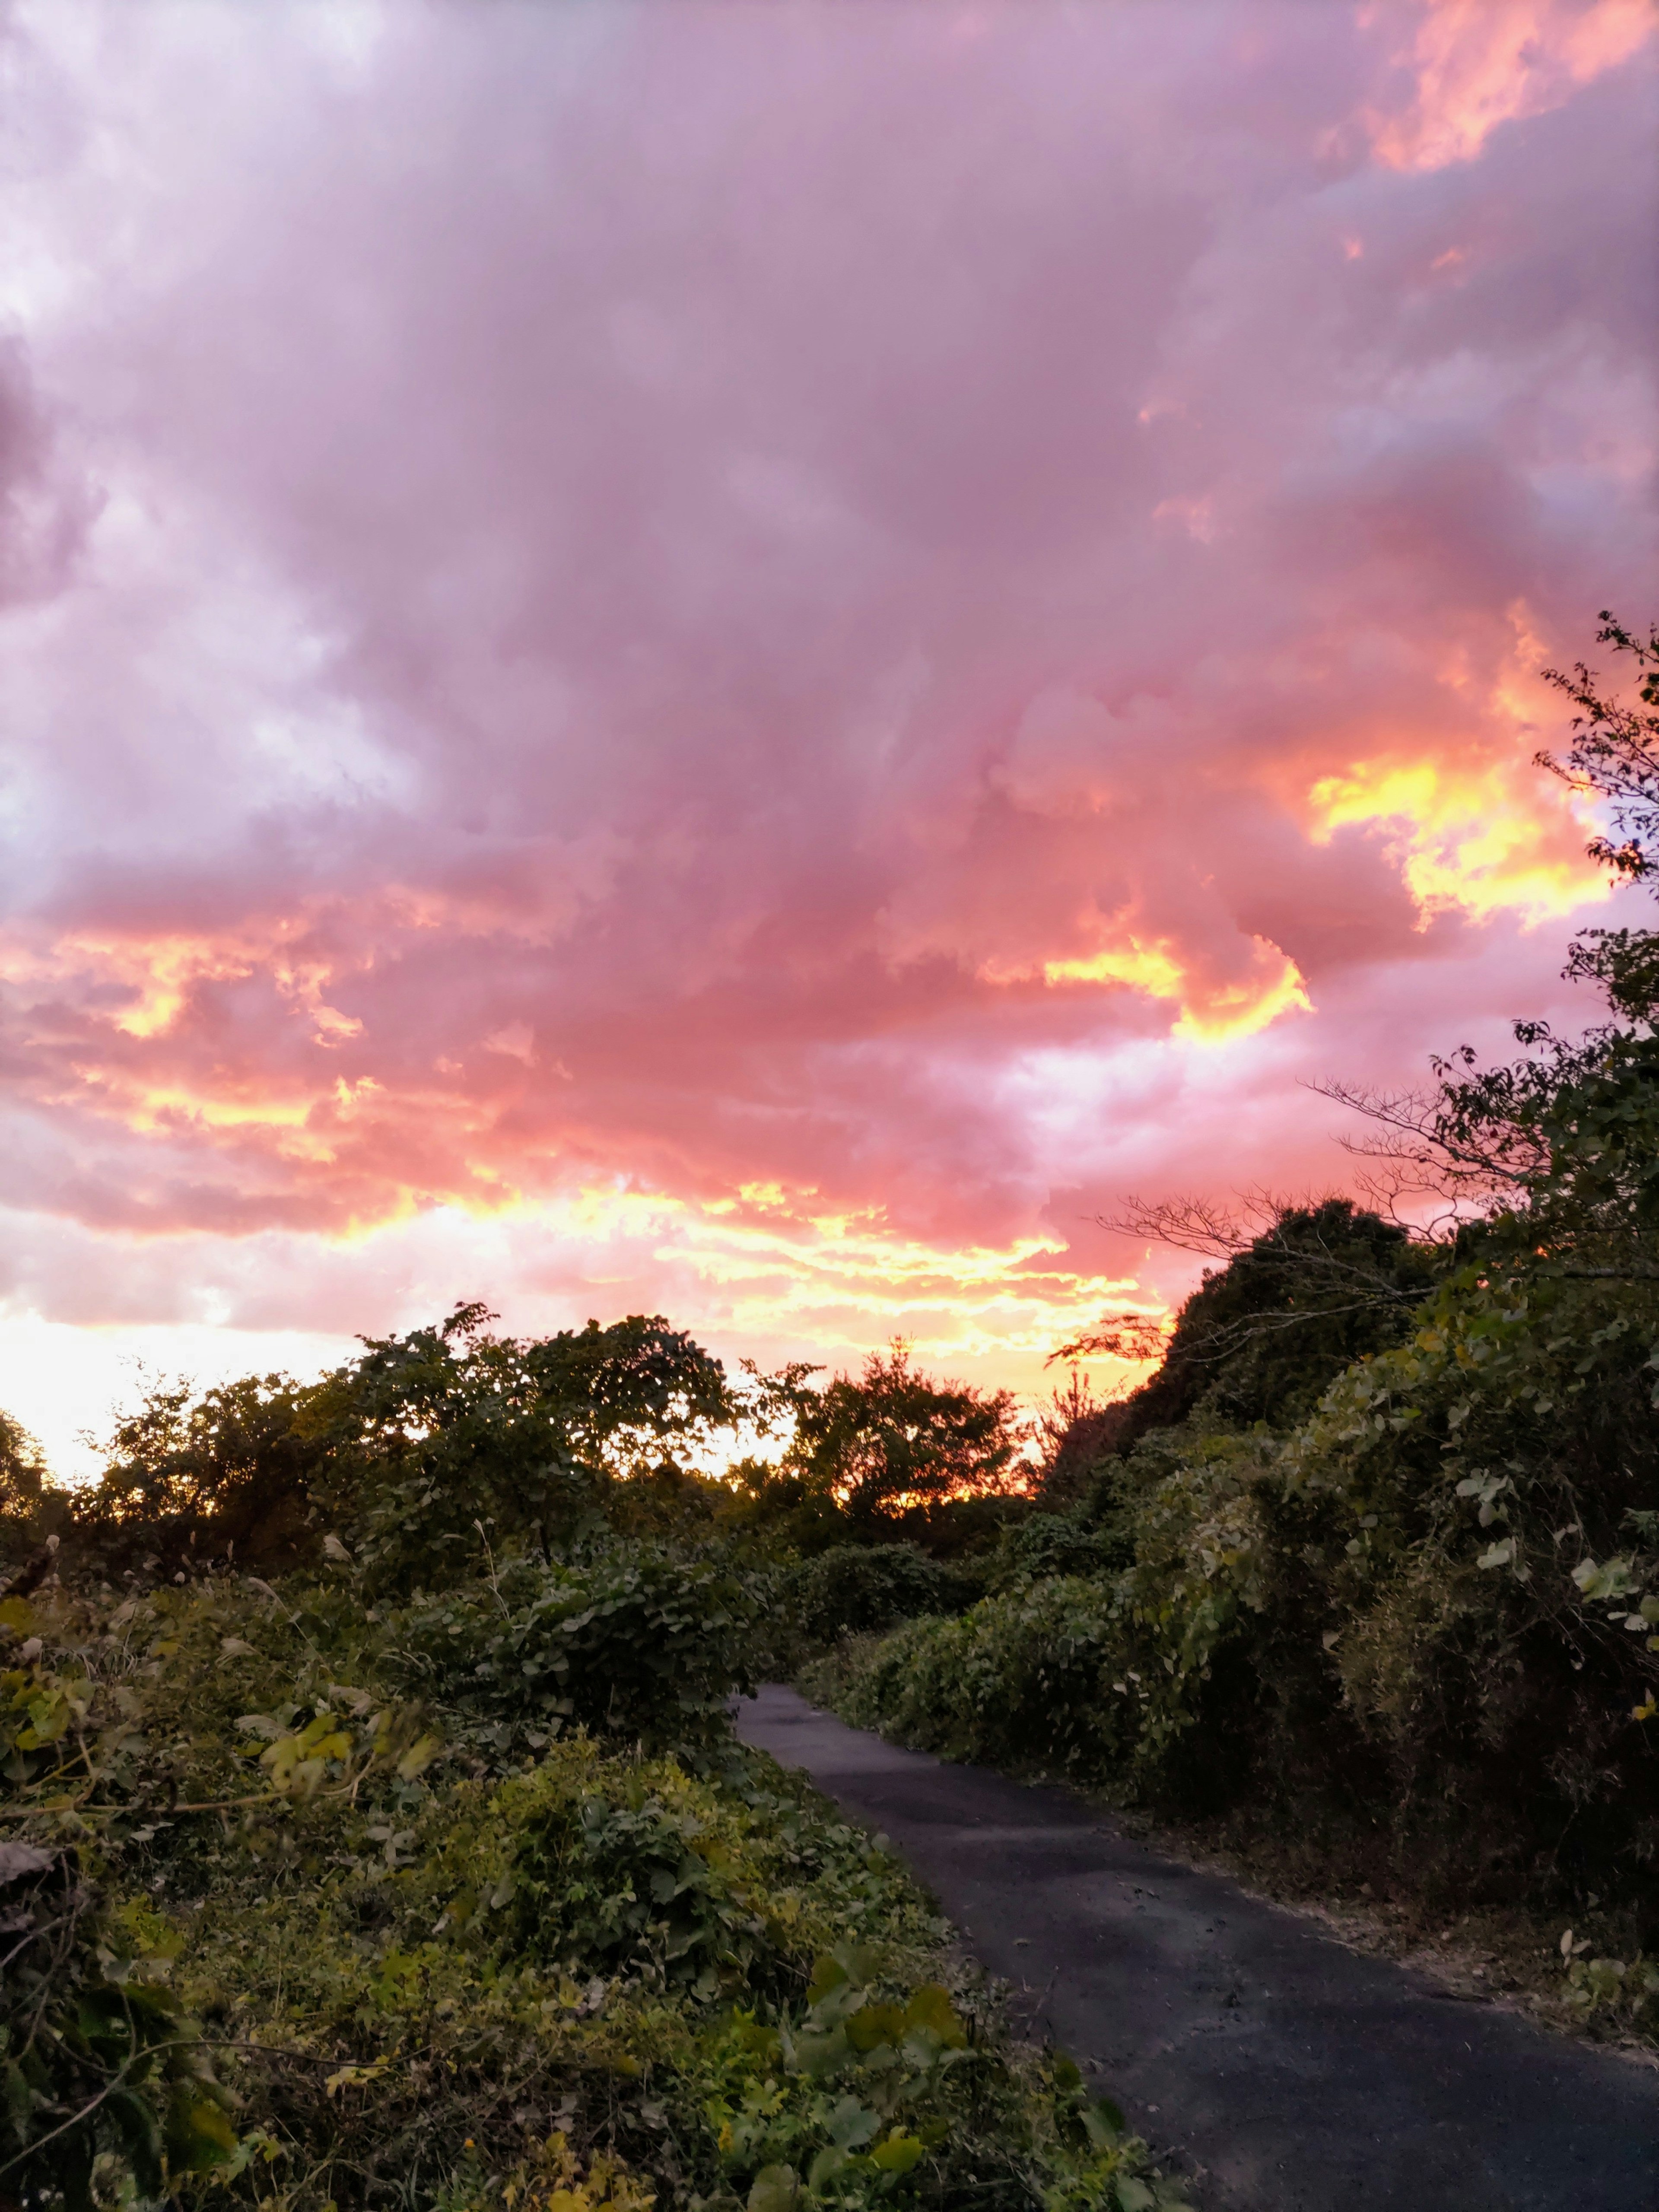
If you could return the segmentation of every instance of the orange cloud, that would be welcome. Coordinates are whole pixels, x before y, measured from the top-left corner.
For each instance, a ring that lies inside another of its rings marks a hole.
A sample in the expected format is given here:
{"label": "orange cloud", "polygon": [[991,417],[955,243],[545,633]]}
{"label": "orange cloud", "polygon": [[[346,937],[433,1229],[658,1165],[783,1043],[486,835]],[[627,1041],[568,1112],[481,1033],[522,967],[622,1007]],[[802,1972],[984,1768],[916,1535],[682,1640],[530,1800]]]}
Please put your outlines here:
{"label": "orange cloud", "polygon": [[1584,857],[1584,827],[1568,803],[1548,804],[1535,769],[1504,763],[1465,769],[1437,761],[1387,758],[1356,763],[1347,773],[1321,777],[1308,792],[1313,838],[1325,844],[1343,827],[1360,823],[1384,832],[1386,850],[1418,905],[1421,927],[1436,913],[1456,909],[1480,921],[1503,912],[1516,913],[1529,928],[1608,894],[1606,875]]}
{"label": "orange cloud", "polygon": [[1583,6],[1568,0],[1431,0],[1405,58],[1416,74],[1415,100],[1404,113],[1371,116],[1373,151],[1387,167],[1430,172],[1476,156],[1496,126],[1559,106],[1577,88],[1631,58],[1656,33],[1652,0],[1593,0]]}
{"label": "orange cloud", "polygon": [[[1161,1304],[1139,1296],[1134,1279],[1096,1274],[1068,1264],[1065,1243],[1051,1236],[1023,1236],[994,1245],[927,1239],[905,1233],[878,1205],[836,1214],[814,1210],[814,1192],[752,1188],[738,1200],[696,1201],[660,1192],[596,1183],[560,1196],[525,1201],[498,1217],[503,1229],[527,1226],[592,1253],[615,1252],[619,1270],[627,1248],[641,1249],[653,1267],[686,1277],[686,1302],[708,1329],[752,1343],[815,1342],[832,1358],[850,1357],[902,1332],[925,1359],[942,1365],[993,1362],[1030,1390],[1043,1388],[1044,1364],[1056,1345],[1094,1323],[1103,1306],[1138,1301],[1156,1319]],[[1133,1370],[1133,1363],[1103,1358],[1086,1363],[1109,1380]]]}
{"label": "orange cloud", "polygon": [[1048,985],[1122,985],[1181,1008],[1171,1034],[1184,1041],[1209,1045],[1224,1043],[1258,1033],[1286,1012],[1310,1010],[1305,983],[1294,963],[1265,939],[1251,938],[1249,974],[1226,981],[1205,977],[1170,938],[1145,940],[1132,932],[1116,942],[1108,942],[1089,954],[1044,959],[1039,971],[1012,969],[992,963],[981,971],[988,981],[1030,981],[1036,971]]}
{"label": "orange cloud", "polygon": [[[31,942],[21,932],[0,949],[0,979],[18,985],[65,985],[82,997],[95,993],[100,1002],[94,1018],[137,1040],[163,1036],[183,1016],[196,989],[205,984],[241,981],[263,972],[280,996],[310,1022],[314,1042],[334,1045],[358,1034],[362,1024],[326,1003],[323,994],[334,979],[334,966],[329,960],[303,957],[299,949],[320,917],[306,915],[266,920],[252,917],[229,931],[215,933],[71,932],[52,940]],[[106,1012],[104,1004],[112,992],[127,994]]]}

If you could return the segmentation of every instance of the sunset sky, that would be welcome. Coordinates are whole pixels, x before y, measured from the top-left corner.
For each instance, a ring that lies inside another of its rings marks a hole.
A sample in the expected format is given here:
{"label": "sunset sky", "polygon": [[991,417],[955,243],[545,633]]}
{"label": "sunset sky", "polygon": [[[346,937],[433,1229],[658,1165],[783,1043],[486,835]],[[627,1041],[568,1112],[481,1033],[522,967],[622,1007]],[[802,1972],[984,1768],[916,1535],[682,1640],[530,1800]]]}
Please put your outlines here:
{"label": "sunset sky", "polygon": [[728,1357],[852,1363],[897,1332],[947,1374],[1039,1391],[1047,1353],[1105,1307],[1177,1296],[1195,1264],[1099,1227],[1126,1192],[1324,1191],[1351,1171],[1317,1080],[1420,1081],[1434,1048],[1504,1049],[1511,1016],[1589,1017],[1558,975],[1571,930],[1613,913],[1567,793],[1529,764],[1564,725],[1540,668],[1592,653],[1597,610],[1653,613],[1659,16],[1644,0],[594,0],[562,5],[22,2],[0,14],[0,836],[3,839],[0,1397],[73,1473],[137,1372],[315,1371],[350,1341],[485,1297],[516,1332],[660,1309]]}

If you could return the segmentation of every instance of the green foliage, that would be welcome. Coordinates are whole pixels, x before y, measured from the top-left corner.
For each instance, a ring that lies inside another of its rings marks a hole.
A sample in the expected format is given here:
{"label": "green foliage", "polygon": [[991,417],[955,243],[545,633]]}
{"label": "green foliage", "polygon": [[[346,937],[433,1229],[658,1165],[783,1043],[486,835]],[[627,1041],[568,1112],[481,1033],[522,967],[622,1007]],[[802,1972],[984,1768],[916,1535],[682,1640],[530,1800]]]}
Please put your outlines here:
{"label": "green foliage", "polygon": [[1017,1449],[1012,1401],[1006,1391],[987,1396],[969,1387],[939,1384],[914,1368],[907,1346],[896,1342],[887,1355],[871,1354],[859,1379],[839,1376],[819,1393],[806,1389],[795,1393],[795,1431],[787,1464],[811,1492],[836,1499],[850,1522],[869,1523],[915,1506],[942,1503],[959,1495],[993,1491],[1006,1482]]}
{"label": "green foliage", "polygon": [[1613,1958],[1585,1956],[1593,1948],[1588,1938],[1576,1939],[1571,1926],[1563,1932],[1559,1948],[1571,2004],[1584,2017],[1602,2014],[1621,2027],[1653,2030],[1655,2009],[1659,2009],[1659,1966],[1638,1954],[1629,1962]]}
{"label": "green foliage", "polygon": [[1179,2193],[1149,2169],[1145,2144],[1127,2134],[1121,2114],[1106,2100],[1089,2100],[1076,2068],[1062,2060],[1013,2074],[1000,2064],[985,2017],[934,1982],[906,1991],[884,1973],[879,1954],[846,1940],[817,1960],[805,2009],[770,2027],[739,2011],[704,2045],[713,2089],[705,2105],[732,2194],[747,2180],[748,2212],[781,2212],[820,2203],[866,2208],[912,2199],[923,2179],[935,2201],[1021,2204],[1040,2197],[1048,2212],[1148,2212],[1154,2205],[1179,2212]]}
{"label": "green foliage", "polygon": [[1195,1420],[1202,1426],[1291,1425],[1309,1413],[1327,1386],[1353,1361],[1399,1341],[1433,1278],[1433,1255],[1400,1227],[1342,1199],[1329,1199],[1316,1206],[1285,1208],[1219,1270],[1206,1270],[1201,1285],[1183,1304],[1158,1373],[1132,1395],[1110,1427],[1110,1449],[1121,1451],[1153,1428]]}
{"label": "green foliage", "polygon": [[[198,1395],[185,1384],[157,1384],[113,1432],[106,1475],[89,1494],[55,1494],[57,1525],[77,1562],[106,1573],[196,1571],[216,1561],[271,1573],[319,1565],[331,1540],[347,1545],[374,1588],[390,1593],[448,1584],[477,1550],[481,1528],[497,1553],[550,1553],[605,1525],[618,1480],[640,1479],[654,1455],[659,1475],[678,1478],[669,1452],[701,1445],[757,1408],[730,1388],[718,1362],[659,1317],[635,1317],[528,1341],[492,1336],[485,1308],[460,1306],[440,1325],[364,1343],[360,1356],[312,1386],[278,1376],[249,1379]],[[40,1470],[17,1431],[7,1475],[6,1431],[0,1437],[0,1511],[15,1530],[24,1507],[39,1521]]]}
{"label": "green foliage", "polygon": [[48,1486],[47,1470],[38,1442],[14,1419],[0,1410],[0,1569],[18,1558],[46,1532],[40,1518]]}
{"label": "green foliage", "polygon": [[1147,1438],[1121,1468],[1118,1507],[1102,1538],[1133,1542],[1128,1565],[1017,1579],[957,1620],[915,1622],[847,1668],[812,1679],[850,1717],[952,1756],[1049,1766],[1178,1808],[1279,1802],[1306,1790],[1369,1811],[1401,1864],[1446,1866],[1463,1883],[1587,1884],[1631,1894],[1659,1837],[1659,1747],[1651,1727],[1659,1686],[1659,1457],[1651,1408],[1659,1313],[1611,1286],[1547,1280],[1521,1288],[1457,1273],[1410,1345],[1358,1364],[1289,1437],[1190,1427]]}
{"label": "green foliage", "polygon": [[990,1580],[999,1588],[1053,1577],[1097,1576],[1127,1565],[1134,1549],[1129,1532],[1097,1517],[1103,1496],[1097,1483],[1094,1500],[1096,1513],[1075,1508],[1068,1511],[1036,1511],[1006,1528],[990,1563]]}
{"label": "green foliage", "polygon": [[[0,1908],[9,1932],[0,2006],[8,2094],[0,2186],[30,2212],[181,2201],[289,2212],[647,2212],[653,2203],[1004,2206],[1110,2212],[1160,2186],[1144,2151],[1036,2060],[1008,2049],[985,1996],[945,1966],[941,1928],[885,1851],[730,1735],[725,1716],[777,1610],[777,1568],[742,1565],[696,1478],[603,1465],[594,1439],[623,1435],[623,1422],[553,1420],[515,1382],[527,1355],[452,1328],[378,1348],[292,1413],[320,1448],[306,1464],[317,1565],[265,1579],[221,1571],[112,1589],[40,1545],[0,1604]],[[507,1480],[554,1431],[586,1486],[554,1558],[505,1509]],[[131,1484],[109,1519],[129,1557],[154,1559],[156,1528],[213,1525],[217,1510],[160,1482]],[[388,1555],[389,1503],[411,1481],[437,1493],[403,1553]],[[270,1407],[280,1394],[258,1383],[220,1403]],[[365,1484],[354,1519],[338,1487],[349,1463]],[[196,1405],[174,1407],[188,1445]]]}
{"label": "green foliage", "polygon": [[580,1971],[629,1974],[656,1986],[685,1985],[703,2002],[724,1992],[738,1999],[775,1990],[781,1963],[763,1917],[730,1878],[735,1856],[696,1812],[666,1804],[639,1782],[620,1806],[597,1796],[562,1803],[526,1834],[516,1860],[517,1903],[526,1947]]}
{"label": "green foliage", "polygon": [[789,1578],[786,1599],[801,1634],[811,1644],[830,1644],[843,1635],[867,1633],[919,1615],[958,1612],[975,1593],[960,1575],[906,1543],[836,1546],[801,1565]]}
{"label": "green foliage", "polygon": [[663,1317],[634,1316],[605,1328],[591,1319],[581,1331],[562,1331],[532,1344],[526,1355],[526,1368],[543,1401],[561,1408],[567,1433],[581,1457],[618,1471],[676,1441],[696,1443],[732,1425],[739,1404],[720,1364],[684,1333],[672,1328]]}
{"label": "green foliage", "polygon": [[394,1702],[404,1620],[366,1620],[336,1587],[220,1582],[135,1599],[52,1601],[27,1624],[40,1647],[14,1684],[7,1809],[40,1840],[0,1844],[0,1893],[13,1940],[3,1988],[9,2184],[32,2208],[158,2201],[191,2175],[192,2201],[276,2204],[289,2212],[396,2204],[645,2210],[654,2194],[726,2201],[783,2186],[801,2205],[911,2201],[1036,2207],[1056,2187],[1087,2212],[1148,2170],[1144,2147],[1119,2135],[1102,2150],[1069,2091],[1005,2047],[982,1996],[940,1984],[939,1928],[891,1860],[791,1778],[727,1741],[696,1771],[672,1754],[647,1760],[567,1732],[532,1760],[482,1757],[442,1684],[422,1716]]}
{"label": "green foliage", "polygon": [[[807,1678],[850,1717],[951,1757],[1046,1769],[1167,1796],[1178,1787],[1188,1733],[1207,1711],[1217,1659],[1262,1620],[1261,1527],[1255,1491],[1260,1447],[1212,1440],[1197,1464],[1164,1468],[1148,1485],[1139,1532],[1144,1555],[1117,1577],[1043,1576],[1018,1578],[957,1620],[914,1622],[869,1651],[847,1682],[843,1669]],[[1206,1733],[1202,1768],[1211,1778],[1236,1756]]]}
{"label": "green foliage", "polygon": [[166,1955],[135,1956],[146,1914],[129,1912],[121,1926],[105,1911],[76,1863],[77,1854],[11,1840],[0,1844],[0,1923],[5,1946],[0,1966],[0,2165],[11,2194],[26,2203],[59,2201],[71,2212],[92,2212],[94,2172],[100,2154],[124,2166],[141,2196],[159,2199],[181,2178],[234,2166],[240,2148],[227,2093],[216,2076],[200,2029],[155,1969],[165,1969]]}
{"label": "green foliage", "polygon": [[772,1588],[768,1576],[737,1571],[716,1559],[685,1559],[634,1546],[606,1547],[579,1563],[547,1568],[520,1561],[482,1583],[465,1583],[383,1611],[392,1673],[407,1692],[442,1702],[465,1729],[467,1739],[495,1759],[538,1750],[571,1724],[651,1747],[705,1742],[723,1734],[726,1705],[733,1692],[752,1691],[757,1626]]}
{"label": "green foliage", "polygon": [[547,1550],[598,1513],[603,1476],[592,1462],[580,1455],[565,1405],[542,1389],[532,1346],[486,1334],[487,1312],[474,1305],[456,1310],[441,1327],[366,1343],[362,1356],[321,1385],[311,1416],[330,1438],[329,1507],[339,1531],[375,1588],[389,1590],[450,1583],[477,1549],[481,1529],[498,1548]]}
{"label": "green foliage", "polygon": [[75,1549],[108,1573],[149,1564],[164,1575],[231,1558],[251,1571],[315,1560],[321,1541],[315,1525],[317,1484],[326,1459],[327,1441],[307,1419],[310,1394],[282,1376],[266,1376],[195,1394],[186,1384],[153,1383],[135,1411],[118,1423],[108,1445],[109,1464],[97,1488],[75,1501]]}

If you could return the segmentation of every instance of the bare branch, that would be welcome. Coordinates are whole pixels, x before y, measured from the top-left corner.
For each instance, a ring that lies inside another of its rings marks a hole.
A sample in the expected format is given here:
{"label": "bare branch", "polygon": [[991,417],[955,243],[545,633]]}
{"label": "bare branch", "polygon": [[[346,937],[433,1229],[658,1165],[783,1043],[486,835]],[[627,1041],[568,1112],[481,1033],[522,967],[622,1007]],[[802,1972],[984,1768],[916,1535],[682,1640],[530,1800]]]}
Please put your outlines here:
{"label": "bare branch", "polygon": [[1045,1365],[1075,1361],[1084,1357],[1105,1355],[1139,1364],[1161,1357],[1167,1346],[1172,1324],[1167,1317],[1149,1316],[1137,1311],[1124,1311],[1106,1316],[1097,1328],[1050,1353]]}
{"label": "bare branch", "polygon": [[1226,1259],[1246,1248],[1258,1231],[1238,1215],[1207,1199],[1187,1196],[1153,1201],[1130,1194],[1122,1200],[1123,1211],[1118,1215],[1097,1217],[1100,1226],[1113,1232],[1210,1257]]}

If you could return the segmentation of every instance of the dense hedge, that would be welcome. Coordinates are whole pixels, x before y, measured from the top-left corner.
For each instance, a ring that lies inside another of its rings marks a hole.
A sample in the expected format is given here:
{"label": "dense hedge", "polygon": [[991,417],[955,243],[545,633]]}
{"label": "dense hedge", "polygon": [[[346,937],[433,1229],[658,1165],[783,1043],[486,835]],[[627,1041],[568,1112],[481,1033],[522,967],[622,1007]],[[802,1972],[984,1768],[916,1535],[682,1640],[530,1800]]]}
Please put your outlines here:
{"label": "dense hedge", "polygon": [[785,1580],[784,1596],[795,1627],[809,1644],[829,1644],[844,1635],[868,1633],[917,1616],[957,1613],[979,1593],[975,1581],[906,1543],[874,1545],[845,1544],[833,1547],[797,1566]]}
{"label": "dense hedge", "polygon": [[1150,1437],[1103,1482],[1115,1542],[1129,1526],[1133,1559],[1114,1573],[1022,1576],[958,1619],[915,1621],[815,1680],[851,1717],[953,1756],[1046,1765],[1188,1813],[1247,1799],[1261,1808],[1316,1791],[1380,1829],[1398,1863],[1476,1893],[1642,1894],[1659,1832],[1659,1547],[1652,1398],[1659,1321],[1591,1285],[1534,1297],[1454,1281],[1407,1345],[1358,1364],[1333,1386],[1311,1419],[1285,1435],[1168,1431]]}

